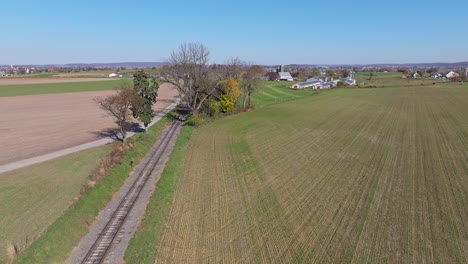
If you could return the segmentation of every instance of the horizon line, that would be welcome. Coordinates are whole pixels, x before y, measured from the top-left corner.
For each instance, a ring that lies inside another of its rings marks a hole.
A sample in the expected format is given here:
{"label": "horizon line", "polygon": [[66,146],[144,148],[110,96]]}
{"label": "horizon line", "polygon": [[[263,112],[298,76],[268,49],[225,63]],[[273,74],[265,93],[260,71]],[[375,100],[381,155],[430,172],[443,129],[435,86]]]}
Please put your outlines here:
{"label": "horizon line", "polygon": [[[428,64],[468,64],[468,60],[466,61],[444,62],[409,62],[389,63],[385,62],[373,63],[291,63],[263,64],[259,63],[258,65],[264,66],[287,65],[299,65],[322,66],[346,66],[344,65],[353,66],[359,66],[382,65],[405,65]],[[118,62],[85,62],[63,63],[27,63],[15,64],[7,63],[9,64],[1,63],[0,66],[56,66],[79,65],[107,64],[139,64],[137,63],[146,64],[166,64],[169,62],[161,61],[122,61]],[[210,65],[215,64],[224,64],[222,63],[210,63]]]}

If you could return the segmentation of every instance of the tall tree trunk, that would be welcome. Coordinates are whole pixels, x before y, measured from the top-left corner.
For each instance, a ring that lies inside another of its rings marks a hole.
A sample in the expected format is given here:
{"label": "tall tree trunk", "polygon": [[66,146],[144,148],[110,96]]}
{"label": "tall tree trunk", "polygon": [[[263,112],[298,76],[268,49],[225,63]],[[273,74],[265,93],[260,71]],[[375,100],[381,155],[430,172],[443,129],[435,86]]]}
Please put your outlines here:
{"label": "tall tree trunk", "polygon": [[125,142],[126,138],[126,132],[125,128],[126,130],[125,126],[126,122],[124,121],[120,121],[119,124],[119,128],[121,136],[121,141],[124,142]]}
{"label": "tall tree trunk", "polygon": [[246,109],[247,97],[248,97],[247,94],[248,93],[244,94],[243,105],[243,106],[244,111]]}
{"label": "tall tree trunk", "polygon": [[194,113],[198,113],[204,102],[204,101],[210,97],[210,95],[205,95],[200,101],[197,106]]}
{"label": "tall tree trunk", "polygon": [[125,144],[126,140],[126,132],[123,128],[121,131],[122,142],[124,142]]}
{"label": "tall tree trunk", "polygon": [[198,97],[196,93],[195,96],[192,100],[193,100],[192,103],[192,105],[190,107],[191,112],[194,113],[194,114],[198,112],[197,107],[197,97]]}

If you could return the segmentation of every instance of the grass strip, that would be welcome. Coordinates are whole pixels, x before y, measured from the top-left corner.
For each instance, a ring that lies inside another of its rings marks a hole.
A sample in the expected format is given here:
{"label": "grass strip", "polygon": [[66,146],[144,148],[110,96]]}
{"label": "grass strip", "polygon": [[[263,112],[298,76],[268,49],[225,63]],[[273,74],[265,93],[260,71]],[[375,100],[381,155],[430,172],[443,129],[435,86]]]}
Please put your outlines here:
{"label": "grass strip", "polygon": [[194,128],[191,126],[183,126],[169,160],[166,165],[159,181],[147,207],[144,218],[136,233],[130,242],[124,258],[126,263],[153,263],[158,249],[161,228],[164,223],[169,212],[172,200],[177,184],[181,169],[183,166],[183,159],[192,133]]}
{"label": "grass strip", "polygon": [[141,133],[127,140],[134,145],[127,150],[122,159],[122,162],[114,167],[106,178],[89,191],[83,194],[77,202],[61,217],[48,228],[46,232],[42,235],[27,249],[18,257],[15,263],[63,263],[68,257],[73,249],[79,242],[82,237],[87,234],[90,226],[93,222],[98,214],[108,203],[112,198],[113,194],[124,184],[133,168],[130,161],[134,161],[136,165],[143,159],[155,142],[169,121],[169,117],[165,117],[155,125],[150,128],[148,133]]}

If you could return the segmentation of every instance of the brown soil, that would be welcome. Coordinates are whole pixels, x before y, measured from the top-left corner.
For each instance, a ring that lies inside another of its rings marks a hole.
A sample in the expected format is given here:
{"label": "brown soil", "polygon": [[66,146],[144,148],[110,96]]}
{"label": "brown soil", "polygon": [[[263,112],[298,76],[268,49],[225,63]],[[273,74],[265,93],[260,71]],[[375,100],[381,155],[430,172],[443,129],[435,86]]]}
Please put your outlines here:
{"label": "brown soil", "polygon": [[[95,97],[110,95],[114,91],[99,91],[95,92],[87,92],[9,97],[0,97],[0,144],[0,165],[44,154],[85,143],[102,138],[101,132],[107,129],[116,127],[111,117],[107,116],[105,112],[99,108],[93,100]],[[158,112],[164,109],[174,101],[178,94],[175,88],[167,84],[162,84],[159,90],[158,101],[154,108]]]}
{"label": "brown soil", "polygon": [[0,85],[12,85],[33,84],[55,83],[83,82],[87,82],[102,81],[116,80],[115,79],[109,78],[43,78],[45,79],[37,78],[0,78]]}

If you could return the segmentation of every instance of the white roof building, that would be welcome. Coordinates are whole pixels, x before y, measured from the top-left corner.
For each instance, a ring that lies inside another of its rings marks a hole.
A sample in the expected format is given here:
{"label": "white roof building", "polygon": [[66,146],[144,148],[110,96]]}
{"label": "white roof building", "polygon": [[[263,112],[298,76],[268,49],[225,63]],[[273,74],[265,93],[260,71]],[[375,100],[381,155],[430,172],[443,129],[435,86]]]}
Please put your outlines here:
{"label": "white roof building", "polygon": [[111,78],[117,77],[121,77],[120,78],[124,76],[121,74],[112,73],[107,76]]}
{"label": "white roof building", "polygon": [[309,87],[313,87],[315,89],[320,88],[322,82],[318,81],[305,81],[307,82],[298,83],[291,86],[289,87],[292,89],[304,89]]}
{"label": "white roof building", "polygon": [[447,78],[451,78],[457,77],[461,76],[457,73],[453,71],[451,71],[445,74],[446,79]]}
{"label": "white roof building", "polygon": [[279,80],[282,81],[294,81],[294,80],[290,73],[288,72],[278,72],[279,76]]}
{"label": "white roof building", "polygon": [[305,81],[307,82],[324,82],[324,79],[318,78],[312,77],[314,78],[310,78]]}

